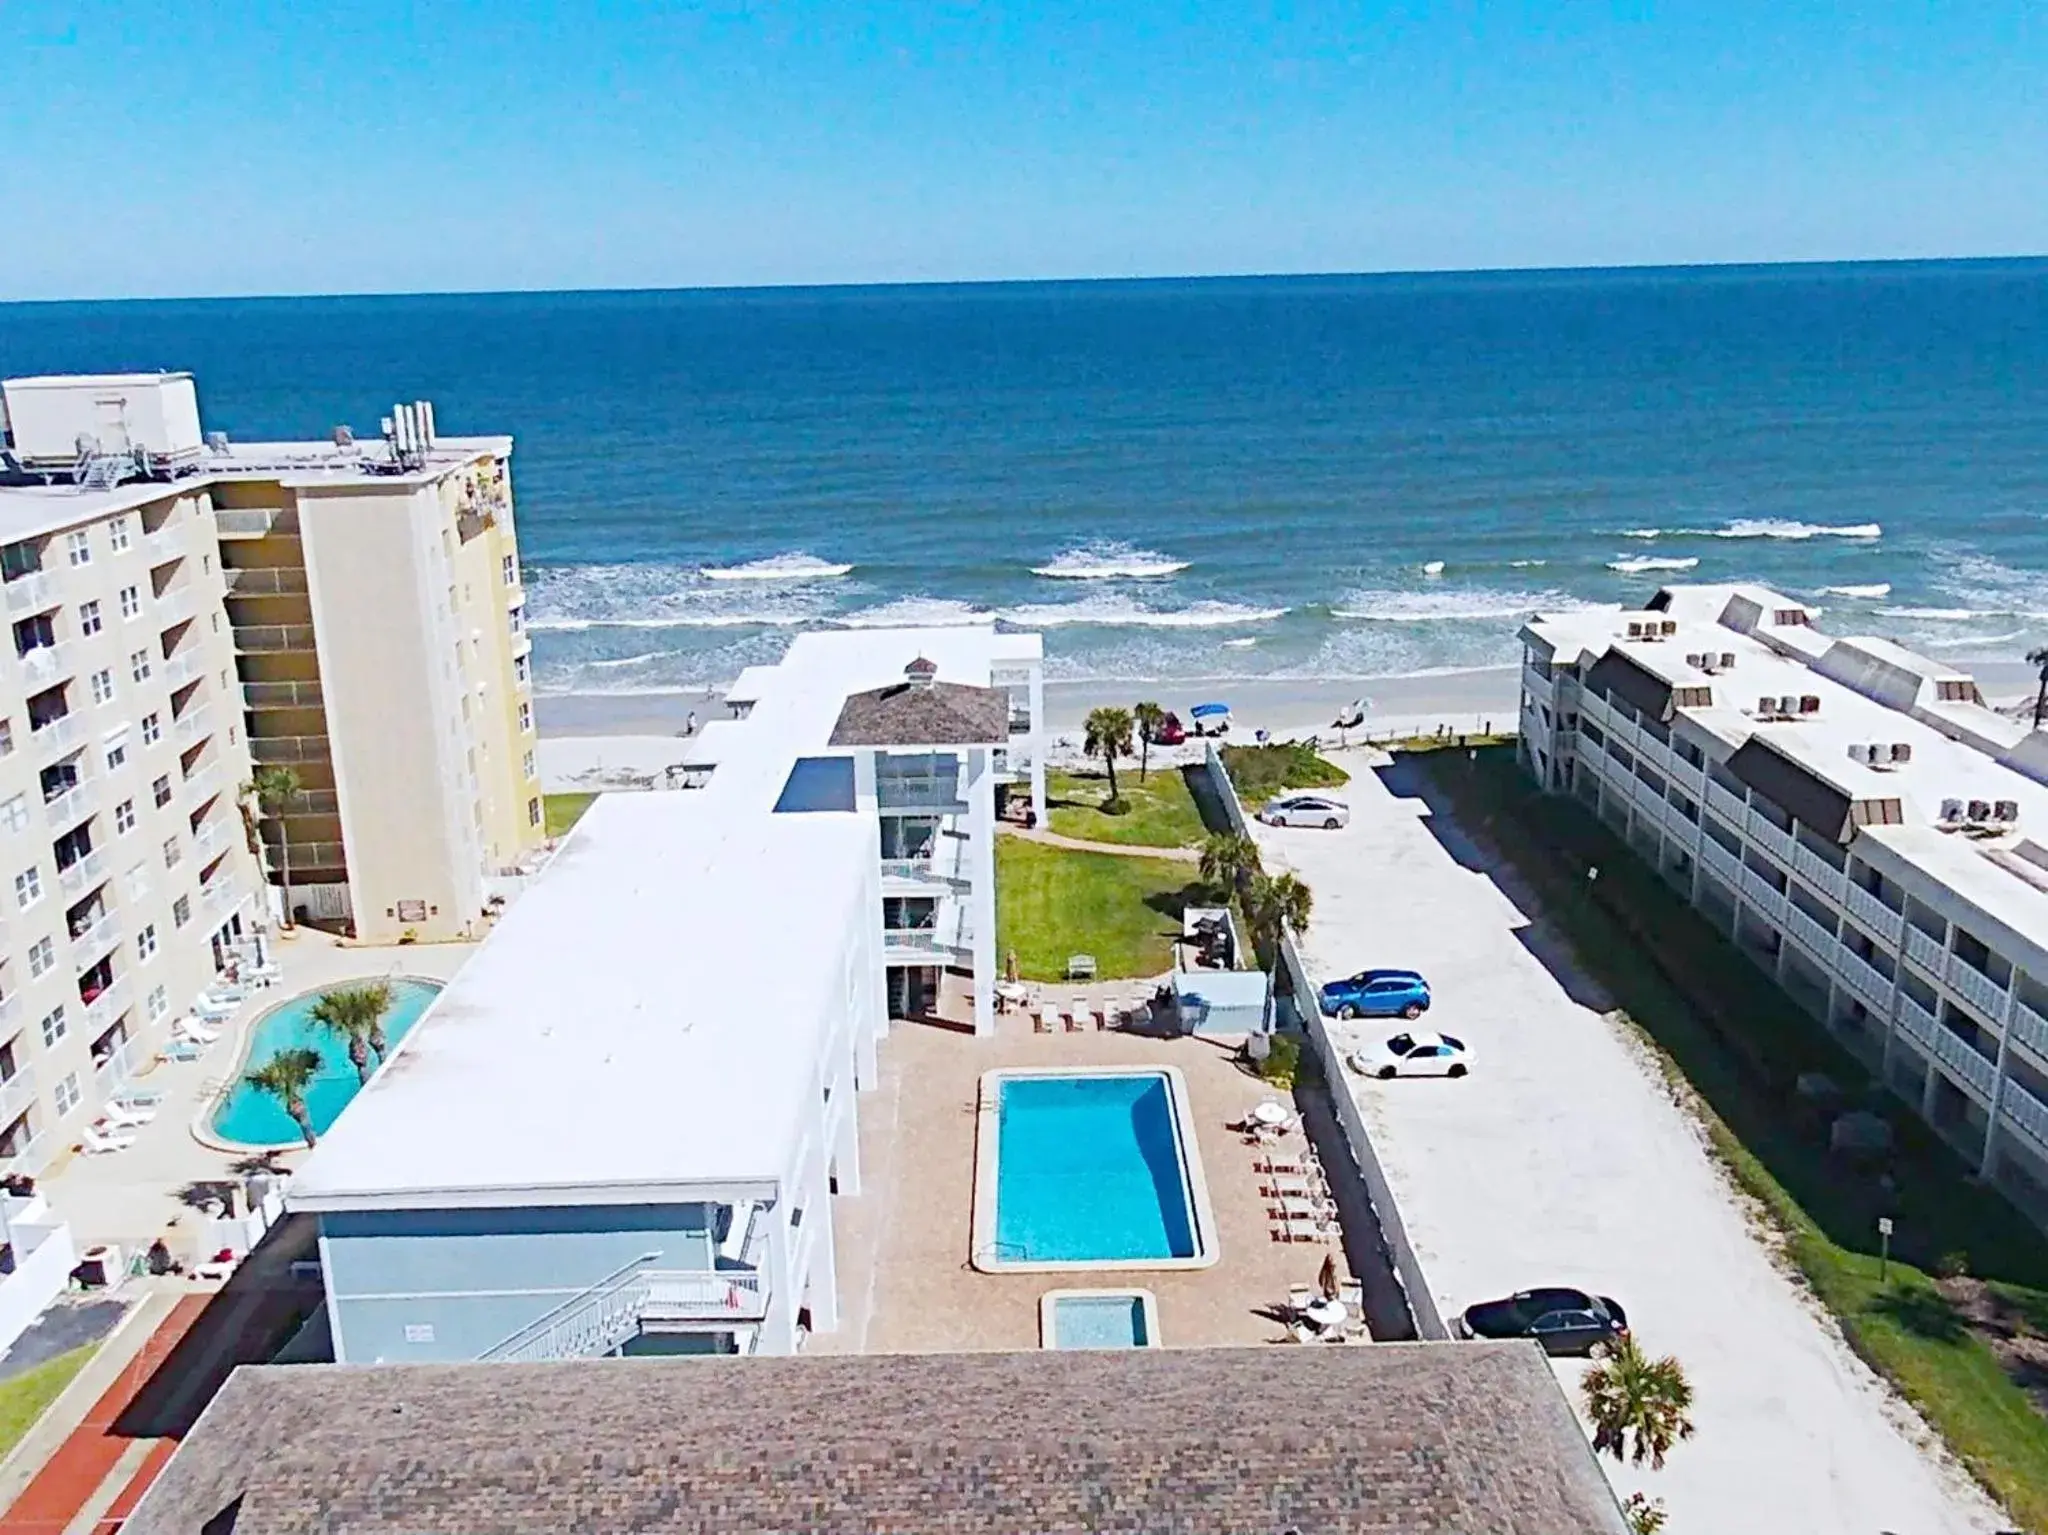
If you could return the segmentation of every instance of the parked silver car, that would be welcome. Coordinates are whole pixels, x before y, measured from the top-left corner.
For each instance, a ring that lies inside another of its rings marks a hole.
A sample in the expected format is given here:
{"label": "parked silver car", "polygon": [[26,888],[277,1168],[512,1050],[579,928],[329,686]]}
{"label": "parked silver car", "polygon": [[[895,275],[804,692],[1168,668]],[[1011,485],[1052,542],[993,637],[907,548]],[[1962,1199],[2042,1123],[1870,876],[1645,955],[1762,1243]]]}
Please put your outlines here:
{"label": "parked silver car", "polygon": [[1344,801],[1322,794],[1296,793],[1279,796],[1270,801],[1259,813],[1259,819],[1267,824],[1277,826],[1310,827],[1332,830],[1348,825],[1351,810]]}

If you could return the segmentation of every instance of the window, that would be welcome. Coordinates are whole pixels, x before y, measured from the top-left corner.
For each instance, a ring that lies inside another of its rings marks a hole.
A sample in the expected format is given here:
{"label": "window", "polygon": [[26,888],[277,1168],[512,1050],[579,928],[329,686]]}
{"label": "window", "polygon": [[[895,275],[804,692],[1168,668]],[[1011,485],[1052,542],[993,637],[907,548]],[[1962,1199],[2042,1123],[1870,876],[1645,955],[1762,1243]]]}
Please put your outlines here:
{"label": "window", "polygon": [[530,663],[528,657],[522,655],[514,659],[515,682],[522,685],[530,682]]}
{"label": "window", "polygon": [[78,625],[81,635],[88,636],[99,633],[102,628],[101,604],[96,599],[81,604],[78,611]]}
{"label": "window", "polygon": [[508,616],[509,630],[512,635],[516,636],[523,632],[524,626],[523,609],[516,607],[509,610]]}
{"label": "window", "polygon": [[190,901],[189,896],[179,896],[174,902],[172,910],[175,928],[183,928],[190,920]]}
{"label": "window", "polygon": [[156,929],[153,923],[143,927],[136,938],[138,962],[146,962],[155,956],[158,945]]}
{"label": "window", "polygon": [[501,557],[501,580],[507,587],[516,587],[519,583],[519,576],[516,555],[508,553]]}
{"label": "window", "polygon": [[63,1004],[59,1004],[41,1019],[40,1024],[41,1034],[46,1047],[52,1047],[65,1036],[68,1030]]}
{"label": "window", "polygon": [[522,733],[530,732],[533,727],[532,707],[529,703],[522,701],[519,706],[518,716],[519,728]]}
{"label": "window", "polygon": [[528,779],[535,777],[535,770],[536,766],[535,755],[531,749],[522,754],[522,768],[523,776]]}
{"label": "window", "polygon": [[9,831],[19,831],[25,829],[29,823],[30,815],[26,794],[18,794],[0,804],[0,825]]}
{"label": "window", "polygon": [[138,862],[129,869],[124,876],[124,886],[129,900],[136,900],[146,895],[151,887],[151,872],[146,862]]}
{"label": "window", "polygon": [[160,984],[149,991],[146,1001],[147,1018],[153,1022],[161,1018],[169,1009],[168,995],[166,986]]}
{"label": "window", "polygon": [[162,849],[164,864],[167,869],[176,867],[182,860],[183,853],[179,837],[173,835],[164,842]]}
{"label": "window", "polygon": [[149,652],[145,649],[132,652],[129,658],[132,679],[139,684],[151,676],[151,664]]}
{"label": "window", "polygon": [[32,978],[38,978],[55,966],[53,939],[45,935],[29,947],[29,965]]}
{"label": "window", "polygon": [[110,773],[124,767],[127,760],[128,745],[126,726],[119,730],[108,735],[103,744],[103,749],[106,767]]}
{"label": "window", "polygon": [[138,617],[141,611],[141,603],[138,586],[133,584],[122,587],[119,591],[118,598],[121,615],[124,620],[132,620]]}
{"label": "window", "polygon": [[73,1071],[58,1082],[53,1095],[56,1113],[59,1118],[65,1117],[76,1108],[82,1096],[77,1072]]}
{"label": "window", "polygon": [[66,547],[68,564],[74,567],[81,567],[91,563],[91,555],[89,536],[87,530],[77,530],[66,535]]}
{"label": "window", "polygon": [[161,727],[159,714],[153,712],[143,716],[140,725],[143,744],[150,745],[157,743],[161,737]]}
{"label": "window", "polygon": [[33,906],[41,898],[42,890],[38,868],[33,865],[16,875],[14,883],[18,907],[25,910]]}
{"label": "window", "polygon": [[109,536],[112,549],[116,552],[126,551],[131,545],[130,517],[123,515],[111,519],[109,523]]}
{"label": "window", "polygon": [[10,719],[0,719],[0,758],[11,754],[14,748]]}
{"label": "window", "polygon": [[113,676],[110,668],[101,668],[91,674],[90,682],[93,703],[103,705],[112,702],[116,696]]}
{"label": "window", "polygon": [[530,826],[538,827],[542,824],[543,816],[542,800],[538,797],[531,797],[527,805]]}
{"label": "window", "polygon": [[160,808],[169,804],[172,798],[171,780],[168,775],[161,775],[152,782],[152,793],[154,804]]}
{"label": "window", "polygon": [[136,815],[134,801],[129,799],[116,804],[113,817],[116,833],[124,835],[134,830],[136,823]]}

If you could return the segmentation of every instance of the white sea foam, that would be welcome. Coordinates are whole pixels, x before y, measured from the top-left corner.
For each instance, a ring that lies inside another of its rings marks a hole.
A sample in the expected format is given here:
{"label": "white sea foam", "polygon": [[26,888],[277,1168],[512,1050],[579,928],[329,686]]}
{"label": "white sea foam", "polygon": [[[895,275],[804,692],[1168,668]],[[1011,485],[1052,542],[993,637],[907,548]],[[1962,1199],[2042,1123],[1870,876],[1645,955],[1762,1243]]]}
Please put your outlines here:
{"label": "white sea foam", "polygon": [[1915,606],[1899,606],[1874,608],[1875,614],[1882,617],[1944,622],[1968,622],[1983,618],[2002,616],[1998,611],[1967,608],[1950,608]]}
{"label": "white sea foam", "polygon": [[1440,576],[1445,570],[1445,561],[1436,560],[1425,563],[1422,567],[1423,574],[1427,576]]}
{"label": "white sea foam", "polygon": [[1648,540],[1655,540],[1663,535],[1663,530],[1654,527],[1623,530],[1621,536],[1635,539]]}
{"label": "white sea foam", "polygon": [[1529,593],[1474,589],[1421,592],[1367,590],[1350,593],[1330,612],[1334,618],[1356,621],[1402,623],[1492,620],[1525,617],[1538,612],[1557,613],[1610,609],[1618,611],[1618,605],[1590,603],[1558,592]]}
{"label": "white sea foam", "polygon": [[1033,574],[1046,578],[1087,580],[1128,579],[1162,579],[1189,568],[1190,562],[1118,541],[1098,541],[1062,552],[1046,564],[1032,567]]}
{"label": "white sea foam", "polygon": [[1779,540],[1802,541],[1820,537],[1835,537],[1859,539],[1876,539],[1882,537],[1882,526],[1876,523],[1845,525],[1822,525],[1782,519],[1737,519],[1718,529],[1702,530],[1709,536],[1730,539],[1766,538]]}
{"label": "white sea foam", "polygon": [[1546,559],[1537,558],[1535,559],[1519,559],[1508,562],[1511,567],[1520,568],[1544,567],[1547,563]]}
{"label": "white sea foam", "polygon": [[1653,571],[1679,571],[1692,569],[1700,563],[1697,557],[1645,557],[1624,558],[1609,562],[1606,567],[1610,571],[1626,574],[1632,574]]}
{"label": "white sea foam", "polygon": [[718,581],[796,581],[843,577],[855,569],[852,564],[827,562],[802,551],[792,551],[725,567],[704,566],[699,573],[708,579]]}
{"label": "white sea foam", "polygon": [[1022,628],[1052,628],[1080,626],[1155,628],[1160,629],[1202,629],[1268,622],[1283,617],[1287,610],[1216,601],[1205,601],[1174,609],[1148,609],[1124,597],[1109,597],[1067,604],[1028,604],[1002,610],[1001,617]]}
{"label": "white sea foam", "polygon": [[831,626],[860,629],[882,628],[967,626],[992,622],[996,615],[990,611],[965,602],[920,596],[907,596],[869,608],[835,616],[828,621]]}
{"label": "white sea foam", "polygon": [[662,630],[673,629],[764,627],[795,627],[814,622],[811,615],[772,611],[738,611],[697,613],[647,617],[591,618],[539,618],[528,620],[527,628],[538,631],[574,632],[602,629]]}
{"label": "white sea foam", "polygon": [[1225,640],[1221,642],[1221,647],[1231,649],[1248,649],[1256,646],[1259,640],[1255,637],[1245,637]]}
{"label": "white sea foam", "polygon": [[591,669],[598,670],[620,669],[640,666],[663,658],[668,653],[662,652],[648,652],[632,656],[618,659],[593,661],[586,663]]}
{"label": "white sea foam", "polygon": [[1888,596],[1891,591],[1891,583],[1874,583],[1865,585],[1841,585],[1823,586],[1819,588],[1820,594],[1863,599],[1876,599]]}

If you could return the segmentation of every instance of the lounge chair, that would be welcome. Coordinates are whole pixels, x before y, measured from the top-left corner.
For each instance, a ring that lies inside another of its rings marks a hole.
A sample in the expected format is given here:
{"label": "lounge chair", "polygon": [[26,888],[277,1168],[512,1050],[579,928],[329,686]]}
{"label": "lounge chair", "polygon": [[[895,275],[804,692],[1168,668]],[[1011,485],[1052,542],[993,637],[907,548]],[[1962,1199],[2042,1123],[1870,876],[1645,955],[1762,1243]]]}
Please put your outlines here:
{"label": "lounge chair", "polygon": [[117,1100],[110,1100],[102,1106],[102,1122],[126,1131],[153,1121],[157,1112],[154,1107],[124,1104]]}
{"label": "lounge chair", "polygon": [[219,1001],[207,995],[203,995],[193,1004],[192,1015],[196,1018],[212,1021],[222,1021],[232,1017],[239,1007],[239,1002]]}
{"label": "lounge chair", "polygon": [[1057,1031],[1058,1016],[1056,1010],[1049,1005],[1043,1005],[1033,1011],[1034,1031],[1038,1033],[1052,1033]]}
{"label": "lounge chair", "polygon": [[179,1020],[174,1027],[174,1032],[178,1037],[203,1046],[210,1045],[221,1039],[221,1031],[208,1027],[197,1018],[188,1017]]}
{"label": "lounge chair", "polygon": [[81,1149],[90,1154],[101,1154],[126,1150],[134,1145],[135,1137],[130,1133],[104,1129],[99,1125],[90,1125],[81,1133]]}

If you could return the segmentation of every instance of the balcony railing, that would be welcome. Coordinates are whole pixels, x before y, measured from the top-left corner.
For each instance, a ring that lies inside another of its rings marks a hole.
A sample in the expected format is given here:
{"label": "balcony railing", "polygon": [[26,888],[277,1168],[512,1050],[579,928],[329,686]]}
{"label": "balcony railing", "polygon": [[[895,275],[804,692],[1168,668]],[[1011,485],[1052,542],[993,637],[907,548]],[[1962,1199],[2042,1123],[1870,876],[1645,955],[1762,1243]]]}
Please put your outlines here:
{"label": "balcony railing", "polygon": [[123,979],[116,979],[84,1006],[85,1024],[89,1032],[102,1032],[116,1021],[127,1006],[127,982]]}
{"label": "balcony railing", "polygon": [[244,685],[245,700],[251,710],[270,709],[317,708],[325,707],[321,684],[315,681],[289,682],[249,682]]}
{"label": "balcony railing", "polygon": [[1740,870],[1738,861],[1714,840],[1709,837],[1700,844],[1700,856],[1702,864],[1726,885],[1734,886],[1740,883]]}
{"label": "balcony railing", "polygon": [[659,1256],[657,1252],[637,1259],[508,1336],[478,1357],[483,1361],[530,1362],[606,1355],[638,1333],[645,1290],[646,1265]]}
{"label": "balcony railing", "polygon": [[1835,971],[1872,1013],[1882,1018],[1890,1008],[1894,983],[1860,956],[1845,948],[1837,948],[1833,953]]}
{"label": "balcony railing", "polygon": [[203,907],[210,913],[223,913],[239,905],[243,897],[241,889],[232,879],[217,878],[200,886],[200,894]]}
{"label": "balcony railing", "polygon": [[1904,951],[1907,957],[1916,963],[1931,977],[1939,977],[1943,974],[1945,950],[1943,942],[1909,922],[1904,929]]}
{"label": "balcony railing", "polygon": [[141,546],[148,563],[153,567],[182,556],[186,551],[184,532],[185,522],[181,519],[168,519],[156,529],[144,535]]}
{"label": "balcony railing", "polygon": [[885,954],[919,956],[952,957],[961,952],[966,945],[950,940],[934,929],[885,929],[883,934]]}
{"label": "balcony railing", "polygon": [[208,761],[185,772],[183,782],[194,803],[201,803],[224,790],[226,785],[224,772],[217,761]]}
{"label": "balcony railing", "polygon": [[885,779],[877,783],[878,808],[885,811],[922,811],[963,814],[970,808],[960,796],[958,779],[952,778],[922,779]]}
{"label": "balcony railing", "polygon": [[6,580],[0,588],[8,612],[19,614],[33,613],[55,605],[58,599],[55,586],[48,571],[40,571]]}
{"label": "balcony railing", "polygon": [[87,853],[67,867],[60,870],[59,877],[60,886],[67,894],[80,894],[100,882],[105,876],[105,860],[101,851],[95,850]]}
{"label": "balcony railing", "polygon": [[1706,803],[1732,826],[1742,826],[1747,812],[1744,802],[1720,784],[1709,778],[1706,789]]}
{"label": "balcony railing", "polygon": [[164,673],[167,683],[173,687],[182,686],[200,675],[200,661],[196,645],[186,644],[164,662]]}
{"label": "balcony railing", "polygon": [[207,817],[192,829],[195,848],[202,857],[224,842],[226,834],[223,829],[223,823],[219,817]]}
{"label": "balcony railing", "polygon": [[93,1069],[103,1095],[112,1091],[133,1076],[137,1058],[147,1054],[139,1038],[131,1037],[122,1041],[117,1048],[105,1055],[95,1059]]}
{"label": "balcony railing", "polygon": [[940,867],[934,859],[884,859],[880,865],[883,878],[951,888],[967,888],[972,882],[953,870]]}
{"label": "balcony railing", "polygon": [[39,726],[31,726],[31,743],[42,750],[65,750],[76,746],[82,737],[82,727],[77,716],[67,712]]}
{"label": "balcony railing", "polygon": [[1933,1015],[1907,995],[1902,994],[1898,1000],[1897,1018],[1902,1029],[1908,1036],[1925,1045],[1931,1045],[1933,1036],[1940,1028]]}
{"label": "balcony railing", "polygon": [[1903,915],[1885,904],[1881,899],[1862,886],[1850,881],[1844,891],[1846,909],[1874,936],[1889,946],[1896,947],[1900,939],[1900,930],[1904,923]]}
{"label": "balcony railing", "polygon": [[1742,887],[1745,897],[1776,926],[1784,927],[1787,898],[1753,870],[1745,866],[1741,872]]}
{"label": "balcony railing", "polygon": [[2009,1031],[2013,1040],[2027,1048],[2038,1060],[2048,1062],[2048,1018],[2022,1000],[2014,1005]]}
{"label": "balcony railing", "polygon": [[314,644],[314,631],[312,625],[270,625],[266,626],[240,626],[233,631],[237,651],[248,652],[273,652],[311,649]]}
{"label": "balcony railing", "polygon": [[2048,1151],[2048,1106],[2017,1080],[2008,1076],[2001,1101],[2005,1116],[2040,1148]]}
{"label": "balcony railing", "polygon": [[294,566],[227,568],[223,573],[228,592],[235,596],[258,596],[303,594],[308,592],[307,574],[303,568]]}
{"label": "balcony railing", "polygon": [[0,1173],[35,1175],[41,1172],[61,1147],[58,1139],[45,1127],[32,1135],[10,1155],[0,1155]]}
{"label": "balcony railing", "polygon": [[252,736],[247,743],[252,758],[256,763],[263,764],[327,760],[330,753],[329,738],[324,735],[310,736]]}
{"label": "balcony railing", "polygon": [[1954,1073],[1988,1100],[1993,1091],[1997,1075],[1996,1066],[1951,1029],[1937,1027],[1933,1036],[1933,1055]]}
{"label": "balcony railing", "polygon": [[1706,779],[1704,771],[1674,754],[1669,765],[1670,777],[1696,801],[1701,797]]}
{"label": "balcony railing", "polygon": [[2008,995],[2007,990],[1981,971],[1971,965],[1958,954],[1950,953],[1946,958],[1945,978],[1952,989],[1988,1020],[1996,1021],[2002,1018]]}
{"label": "balcony railing", "polygon": [[60,793],[46,799],[44,809],[46,822],[54,831],[67,830],[98,807],[98,793],[91,779],[84,779],[77,782]]}
{"label": "balcony railing", "polygon": [[1846,882],[1846,874],[1795,839],[1791,857],[1791,868],[1808,885],[1839,904],[1843,901],[1843,888]]}
{"label": "balcony railing", "polygon": [[1834,932],[1817,921],[1794,903],[1788,902],[1785,913],[1785,928],[1814,955],[1825,963],[1837,946]]}
{"label": "balcony railing", "polygon": [[185,581],[161,594],[155,599],[154,619],[158,629],[166,629],[190,620],[197,611],[196,589],[191,581]]}
{"label": "balcony railing", "polygon": [[175,719],[173,730],[174,739],[180,746],[193,744],[205,738],[212,730],[212,714],[209,706],[202,705],[196,708],[189,708]]}
{"label": "balcony railing", "polygon": [[25,1065],[0,1084],[0,1124],[10,1124],[36,1098],[36,1076],[32,1066]]}
{"label": "balcony railing", "polygon": [[1792,856],[1793,837],[1752,808],[1746,819],[1746,828],[1751,839],[1770,852],[1780,864],[1790,864]]}
{"label": "balcony railing", "polygon": [[[285,518],[282,509],[222,509],[215,512],[216,527],[220,536],[228,538],[259,538],[267,535]],[[292,531],[289,527],[278,531]]]}
{"label": "balcony railing", "polygon": [[72,939],[75,968],[80,971],[89,970],[121,936],[121,927],[117,916],[110,911],[98,917],[94,922],[74,934]]}
{"label": "balcony railing", "polygon": [[22,654],[20,659],[23,672],[32,683],[43,685],[57,681],[71,674],[74,667],[69,647],[63,644],[52,644],[33,648]]}

